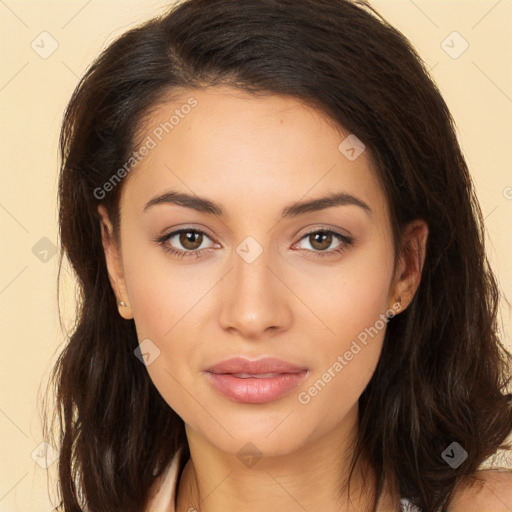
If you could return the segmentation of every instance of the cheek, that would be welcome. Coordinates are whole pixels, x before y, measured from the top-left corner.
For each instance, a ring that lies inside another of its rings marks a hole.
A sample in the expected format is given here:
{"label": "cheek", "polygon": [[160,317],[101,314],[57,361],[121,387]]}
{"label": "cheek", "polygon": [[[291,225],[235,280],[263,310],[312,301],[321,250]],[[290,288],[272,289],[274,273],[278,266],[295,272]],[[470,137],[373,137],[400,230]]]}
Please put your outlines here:
{"label": "cheek", "polygon": [[372,252],[362,253],[352,259],[337,273],[333,273],[322,288],[322,293],[310,294],[312,308],[316,308],[323,323],[329,327],[329,331],[317,342],[315,351],[311,354],[316,364],[311,376],[300,389],[298,401],[308,413],[323,415],[326,423],[337,423],[357,401],[371,378],[378,362],[387,325],[386,311],[391,307],[388,301],[389,289],[392,276],[393,262],[389,252],[382,249]]}
{"label": "cheek", "polygon": [[196,359],[201,349],[200,340],[205,338],[198,333],[198,316],[202,310],[201,297],[207,293],[208,287],[204,282],[195,284],[188,279],[169,270],[170,266],[153,264],[141,272],[137,271],[131,274],[129,285],[129,293],[131,298],[139,343],[147,343],[147,339],[151,340],[148,346],[158,354],[147,368],[148,373],[155,387],[166,402],[176,413],[195,428],[197,419],[201,417],[202,411],[194,408],[195,402],[190,398],[195,392],[196,383],[191,368],[196,368],[198,364]]}
{"label": "cheek", "polygon": [[163,249],[150,246],[147,241],[138,243],[128,240],[126,244],[124,263],[126,284],[139,336],[154,338],[163,342],[172,339],[174,332],[180,329],[182,323],[188,321],[201,310],[201,301],[211,287],[214,281],[212,276],[202,271],[198,270],[196,265],[181,265],[166,255]]}
{"label": "cheek", "polygon": [[[367,299],[359,301],[357,296],[353,296],[353,300],[340,315],[336,324],[334,317],[331,322],[337,335],[330,337],[330,342],[322,341],[322,350],[316,353],[317,363],[311,375],[298,392],[297,401],[303,409],[303,413],[309,416],[322,418],[322,425],[317,427],[320,432],[339,423],[357,402],[372,377],[379,360],[387,324],[385,315],[386,307],[382,308],[382,301],[377,301],[370,307]],[[353,315],[342,316],[349,313]]]}
{"label": "cheek", "polygon": [[123,261],[127,288],[133,310],[138,339],[141,344],[145,343],[154,354],[158,354],[146,368],[155,386],[164,399],[180,416],[188,418],[190,423],[194,425],[194,417],[201,412],[196,410],[192,415],[190,396],[194,389],[196,375],[190,370],[200,368],[199,357],[204,347],[205,332],[201,331],[202,318],[209,318],[204,309],[208,306],[208,292],[217,281],[208,270],[198,271],[195,265],[181,266],[167,260],[165,256],[154,250],[138,251],[139,245],[127,242],[125,252],[126,256]]}
{"label": "cheek", "polygon": [[[351,341],[378,322],[379,331],[383,330],[380,319],[390,307],[389,292],[392,279],[393,263],[391,251],[383,239],[381,244],[375,244],[375,248],[351,254],[338,268],[331,268],[321,276],[317,275],[302,278],[302,284],[299,294],[308,298],[307,302],[311,310],[315,312],[328,331],[322,342],[323,351],[332,358],[333,353],[341,353],[349,349]],[[308,328],[305,320],[303,328]],[[309,315],[306,320],[312,320]]]}

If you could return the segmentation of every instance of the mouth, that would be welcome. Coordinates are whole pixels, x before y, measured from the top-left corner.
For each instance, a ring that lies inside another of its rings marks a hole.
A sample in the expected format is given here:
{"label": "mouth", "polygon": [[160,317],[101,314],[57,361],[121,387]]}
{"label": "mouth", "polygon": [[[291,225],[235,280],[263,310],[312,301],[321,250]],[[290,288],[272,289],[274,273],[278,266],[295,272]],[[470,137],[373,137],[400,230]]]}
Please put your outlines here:
{"label": "mouth", "polygon": [[244,379],[249,378],[260,378],[258,379],[265,378],[273,378],[279,376],[283,374],[278,373],[274,373],[256,374],[238,373],[236,374],[229,374],[234,376],[235,377]]}
{"label": "mouth", "polygon": [[234,358],[220,363],[206,370],[207,378],[214,389],[226,397],[236,402],[252,404],[261,404],[275,401],[283,397],[302,382],[309,373],[308,369],[274,358],[265,358],[254,361],[242,358]]}
{"label": "mouth", "polygon": [[229,374],[252,377],[262,375],[273,374],[297,373],[308,369],[284,360],[272,357],[264,357],[256,360],[252,360],[241,357],[227,359],[210,367],[205,371],[218,374]]}

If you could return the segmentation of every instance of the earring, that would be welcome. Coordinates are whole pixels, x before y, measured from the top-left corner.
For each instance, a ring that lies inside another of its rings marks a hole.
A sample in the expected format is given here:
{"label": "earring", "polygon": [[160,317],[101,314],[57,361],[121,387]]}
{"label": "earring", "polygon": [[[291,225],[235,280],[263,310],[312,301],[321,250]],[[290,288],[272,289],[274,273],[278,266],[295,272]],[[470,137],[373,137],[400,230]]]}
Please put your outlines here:
{"label": "earring", "polygon": [[396,301],[399,302],[397,303],[401,305],[402,298],[400,297],[402,296],[398,296],[396,299]]}
{"label": "earring", "polygon": [[128,307],[126,303],[123,301],[119,301],[118,304],[118,306],[123,307]]}

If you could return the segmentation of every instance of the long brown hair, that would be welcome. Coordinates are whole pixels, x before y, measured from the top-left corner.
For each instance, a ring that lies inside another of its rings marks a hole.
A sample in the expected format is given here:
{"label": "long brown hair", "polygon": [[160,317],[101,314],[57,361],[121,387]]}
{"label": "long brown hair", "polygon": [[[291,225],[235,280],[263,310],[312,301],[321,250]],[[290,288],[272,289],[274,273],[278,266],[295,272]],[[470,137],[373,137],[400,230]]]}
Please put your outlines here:
{"label": "long brown hair", "polygon": [[[181,89],[193,90],[223,84],[254,93],[288,95],[320,111],[363,141],[372,157],[389,204],[397,259],[401,229],[411,220],[421,218],[429,224],[429,236],[421,283],[408,309],[388,323],[380,360],[373,377],[359,399],[359,435],[351,469],[363,455],[377,472],[376,498],[382,493],[384,481],[395,482],[401,494],[425,512],[434,512],[447,504],[456,485],[471,474],[500,447],[512,428],[512,397],[509,393],[511,354],[506,351],[497,334],[498,287],[485,255],[483,220],[449,110],[421,60],[408,41],[366,3],[343,0],[186,0],[170,8],[169,12],[126,32],[104,50],[78,83],[66,110],[60,138],[61,163],[59,189],[61,256],[69,259],[81,290],[75,326],[53,370],[59,428],[59,487],[64,511],[143,511],[150,488],[180,447],[189,456],[183,421],[160,396],[145,368],[133,354],[138,344],[134,321],[121,318],[107,274],[97,206],[105,204],[119,236],[119,197],[123,182],[106,194],[95,193],[125,164],[139,143],[137,129],[151,109]],[[446,463],[441,453],[454,441],[467,451],[467,459],[456,470]]]}

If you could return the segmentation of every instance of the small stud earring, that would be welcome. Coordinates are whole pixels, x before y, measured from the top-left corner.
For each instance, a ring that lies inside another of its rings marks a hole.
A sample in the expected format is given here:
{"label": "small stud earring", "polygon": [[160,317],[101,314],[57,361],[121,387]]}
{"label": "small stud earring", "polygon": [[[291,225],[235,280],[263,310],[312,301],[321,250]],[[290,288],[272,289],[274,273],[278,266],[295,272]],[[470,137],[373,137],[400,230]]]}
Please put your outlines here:
{"label": "small stud earring", "polygon": [[128,307],[126,303],[123,301],[119,301],[118,304],[118,306],[123,307]]}

